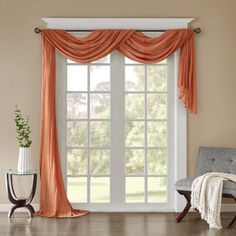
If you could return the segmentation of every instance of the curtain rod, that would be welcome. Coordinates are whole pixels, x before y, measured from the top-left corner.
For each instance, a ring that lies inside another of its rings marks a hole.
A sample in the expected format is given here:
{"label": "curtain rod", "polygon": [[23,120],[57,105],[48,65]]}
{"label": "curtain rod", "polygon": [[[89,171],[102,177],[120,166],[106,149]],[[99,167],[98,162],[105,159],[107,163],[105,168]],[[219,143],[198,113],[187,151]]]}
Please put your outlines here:
{"label": "curtain rod", "polygon": [[[164,32],[167,30],[138,30],[136,31],[143,32]],[[91,32],[94,30],[66,30],[64,31],[71,32]],[[201,28],[198,27],[198,28],[193,29],[193,32],[197,33],[197,34],[201,32]],[[39,28],[35,28],[34,31],[36,33],[41,33],[42,31],[43,30]]]}

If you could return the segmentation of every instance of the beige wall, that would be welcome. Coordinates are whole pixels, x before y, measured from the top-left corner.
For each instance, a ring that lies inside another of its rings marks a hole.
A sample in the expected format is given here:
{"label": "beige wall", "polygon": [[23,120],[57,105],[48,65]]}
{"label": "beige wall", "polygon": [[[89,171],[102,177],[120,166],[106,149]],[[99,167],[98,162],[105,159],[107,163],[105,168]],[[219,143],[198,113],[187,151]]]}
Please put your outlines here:
{"label": "beige wall", "polygon": [[[18,151],[17,143],[15,137],[15,128],[13,118],[14,105],[18,104],[26,114],[30,115],[33,132],[32,158],[33,166],[38,168],[39,149],[40,105],[41,67],[41,46],[40,35],[33,33],[35,26],[44,27],[41,17],[195,17],[196,19],[191,27],[202,27],[202,33],[196,36],[197,68],[197,76],[199,111],[197,115],[188,114],[188,175],[192,176],[194,172],[198,147],[202,145],[236,147],[236,78],[235,74],[236,64],[236,13],[236,0],[230,0],[145,0],[70,0],[0,0],[0,191],[0,203],[8,203],[5,192],[4,181],[4,173],[7,169],[16,167]],[[38,203],[38,195],[34,201]]]}

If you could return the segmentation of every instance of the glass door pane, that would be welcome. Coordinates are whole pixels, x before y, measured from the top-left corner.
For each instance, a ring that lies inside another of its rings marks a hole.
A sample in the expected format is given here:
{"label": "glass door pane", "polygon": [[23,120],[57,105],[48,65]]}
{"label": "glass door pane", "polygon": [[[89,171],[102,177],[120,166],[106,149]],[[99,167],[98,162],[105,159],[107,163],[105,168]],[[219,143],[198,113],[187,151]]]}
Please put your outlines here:
{"label": "glass door pane", "polygon": [[90,64],[81,64],[67,59],[67,194],[70,201],[76,203],[110,203],[110,150],[111,146],[110,127],[111,122],[110,107],[110,54],[108,56]]}
{"label": "glass door pane", "polygon": [[126,152],[125,170],[126,168],[125,195],[126,203],[154,203],[167,202],[167,137],[168,130],[167,123],[167,101],[167,60],[153,65],[148,65],[134,62],[126,57],[125,62],[125,130],[126,138],[125,142],[126,148]]}

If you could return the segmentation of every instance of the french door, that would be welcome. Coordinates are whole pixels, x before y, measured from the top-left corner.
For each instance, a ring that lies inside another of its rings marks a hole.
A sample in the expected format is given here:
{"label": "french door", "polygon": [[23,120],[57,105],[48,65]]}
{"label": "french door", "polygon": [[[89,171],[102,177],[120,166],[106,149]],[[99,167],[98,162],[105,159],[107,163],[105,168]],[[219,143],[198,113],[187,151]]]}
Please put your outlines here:
{"label": "french door", "polygon": [[95,62],[87,64],[80,64],[66,59],[61,56],[57,55],[58,107],[58,135],[63,175],[68,198],[75,207],[84,208],[96,211],[159,211],[173,208],[173,183],[174,169],[172,165],[173,151],[173,88],[174,61],[172,57],[156,64],[143,64],[132,61],[115,50],[109,55]]}

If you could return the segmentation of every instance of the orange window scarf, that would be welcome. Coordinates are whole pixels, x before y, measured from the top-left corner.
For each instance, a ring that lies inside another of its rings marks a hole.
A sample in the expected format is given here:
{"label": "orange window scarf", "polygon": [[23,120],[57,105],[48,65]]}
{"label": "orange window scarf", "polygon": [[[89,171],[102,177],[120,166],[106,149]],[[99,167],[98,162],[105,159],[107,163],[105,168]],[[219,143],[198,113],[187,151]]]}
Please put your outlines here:
{"label": "orange window scarf", "polygon": [[60,161],[58,147],[56,117],[56,103],[55,99],[56,89],[56,77],[55,54],[56,49],[69,59],[82,63],[88,63],[101,58],[105,56],[114,50],[117,50],[132,60],[144,63],[156,63],[162,61],[180,48],[178,87],[179,85],[179,97],[183,102],[188,110],[193,113],[197,113],[196,85],[195,66],[194,33],[191,29],[171,30],[167,31],[160,36],[152,38],[134,30],[97,30],[82,38],[76,37],[62,30],[53,30],[47,29],[42,31],[43,59],[43,66],[41,116],[41,136],[40,159],[40,176],[41,180],[40,203],[40,208],[36,215],[51,217],[74,217],[84,215],[87,211],[73,209],[68,200],[65,192],[60,165]]}

